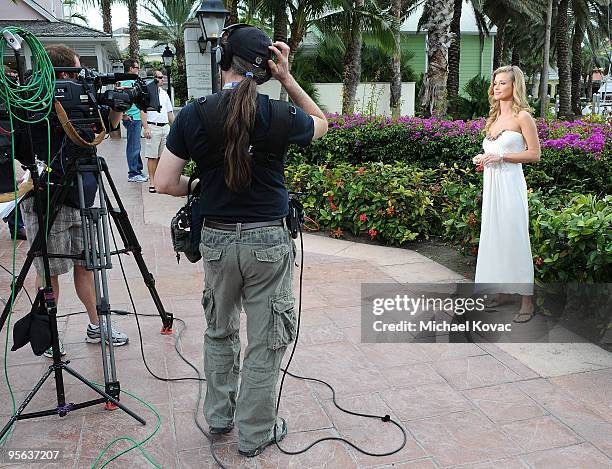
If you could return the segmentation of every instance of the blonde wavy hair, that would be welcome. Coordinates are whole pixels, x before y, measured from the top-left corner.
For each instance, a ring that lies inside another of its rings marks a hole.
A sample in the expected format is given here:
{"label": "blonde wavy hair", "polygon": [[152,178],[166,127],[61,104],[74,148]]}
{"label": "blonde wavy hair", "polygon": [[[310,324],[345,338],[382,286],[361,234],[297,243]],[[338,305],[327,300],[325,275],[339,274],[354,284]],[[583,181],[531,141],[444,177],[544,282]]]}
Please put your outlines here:
{"label": "blonde wavy hair", "polygon": [[489,117],[486,122],[485,129],[485,133],[488,134],[489,129],[499,116],[501,112],[500,102],[494,99],[494,95],[493,91],[495,78],[499,73],[510,73],[513,86],[513,94],[512,113],[516,118],[520,111],[532,112],[527,100],[526,87],[524,75],[522,71],[518,66],[507,65],[500,67],[494,71],[488,92],[488,97],[490,105]]}

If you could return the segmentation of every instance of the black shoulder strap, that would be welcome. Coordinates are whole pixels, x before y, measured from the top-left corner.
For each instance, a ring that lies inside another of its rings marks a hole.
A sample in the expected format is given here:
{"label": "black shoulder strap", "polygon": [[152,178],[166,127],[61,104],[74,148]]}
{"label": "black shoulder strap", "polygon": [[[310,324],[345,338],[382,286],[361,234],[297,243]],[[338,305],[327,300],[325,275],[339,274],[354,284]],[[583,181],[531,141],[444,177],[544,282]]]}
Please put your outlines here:
{"label": "black shoulder strap", "polygon": [[218,106],[221,96],[220,92],[209,96],[198,98],[196,108],[206,130],[210,148],[217,148],[222,138],[222,134],[215,125],[211,125],[217,120],[212,116],[218,116]]}
{"label": "black shoulder strap", "polygon": [[287,150],[288,145],[289,133],[293,126],[293,121],[296,114],[296,107],[286,101],[270,100],[271,111],[270,128],[268,136],[267,148],[268,152],[283,158]]}

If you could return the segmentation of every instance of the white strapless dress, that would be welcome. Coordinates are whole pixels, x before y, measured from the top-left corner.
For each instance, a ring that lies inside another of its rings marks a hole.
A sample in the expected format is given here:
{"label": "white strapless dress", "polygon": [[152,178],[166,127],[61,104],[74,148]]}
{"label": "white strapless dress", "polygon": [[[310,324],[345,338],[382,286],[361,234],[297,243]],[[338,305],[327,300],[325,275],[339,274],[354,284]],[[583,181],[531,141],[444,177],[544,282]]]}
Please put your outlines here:
{"label": "white strapless dress", "polygon": [[[516,293],[524,295],[533,295],[534,270],[529,237],[529,219],[526,182],[523,173],[521,164],[502,162],[488,165],[484,168],[481,229],[475,277],[475,283],[489,283],[502,284],[496,293]],[[486,137],[483,142],[484,152],[508,154],[525,151],[526,144],[521,133],[505,129],[493,140]]]}

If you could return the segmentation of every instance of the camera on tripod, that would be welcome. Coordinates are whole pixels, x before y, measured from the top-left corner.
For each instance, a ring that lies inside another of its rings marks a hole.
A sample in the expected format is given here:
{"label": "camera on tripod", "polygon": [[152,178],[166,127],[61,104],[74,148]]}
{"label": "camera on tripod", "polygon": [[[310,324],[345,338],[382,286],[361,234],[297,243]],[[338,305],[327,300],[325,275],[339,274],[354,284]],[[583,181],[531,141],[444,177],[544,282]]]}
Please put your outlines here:
{"label": "camera on tripod", "polygon": [[[73,79],[57,79],[54,97],[63,107],[70,121],[76,125],[95,125],[99,123],[98,111],[104,113],[109,109],[121,112],[128,110],[133,104],[142,111],[154,110],[158,112],[161,108],[159,98],[158,87],[153,79],[143,79],[134,74],[120,73],[110,73],[104,74],[82,67],[54,67],[55,73],[64,72],[76,75]],[[109,85],[115,85],[119,81],[133,80],[132,86],[102,91],[102,87]]]}

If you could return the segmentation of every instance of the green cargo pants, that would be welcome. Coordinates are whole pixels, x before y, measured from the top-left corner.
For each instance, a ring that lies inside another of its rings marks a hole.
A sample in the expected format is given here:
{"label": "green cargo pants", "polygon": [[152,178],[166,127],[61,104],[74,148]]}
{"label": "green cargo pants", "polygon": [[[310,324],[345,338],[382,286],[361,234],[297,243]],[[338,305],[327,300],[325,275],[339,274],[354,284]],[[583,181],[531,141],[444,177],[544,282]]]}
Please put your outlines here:
{"label": "green cargo pants", "polygon": [[[204,410],[206,421],[211,427],[226,427],[235,421],[239,434],[239,449],[246,451],[256,448],[270,437],[275,421],[276,388],[281,362],[287,346],[294,340],[296,328],[292,282],[295,246],[286,227],[266,227],[242,231],[238,223],[236,231],[224,231],[203,227],[200,248],[204,264],[205,282],[202,303],[207,324],[204,341],[204,365],[207,382]],[[238,383],[240,360],[239,314],[243,307],[247,317],[247,346],[243,363],[239,394]]]}

